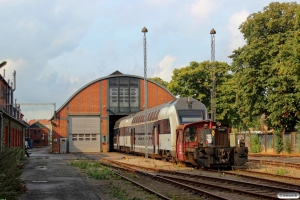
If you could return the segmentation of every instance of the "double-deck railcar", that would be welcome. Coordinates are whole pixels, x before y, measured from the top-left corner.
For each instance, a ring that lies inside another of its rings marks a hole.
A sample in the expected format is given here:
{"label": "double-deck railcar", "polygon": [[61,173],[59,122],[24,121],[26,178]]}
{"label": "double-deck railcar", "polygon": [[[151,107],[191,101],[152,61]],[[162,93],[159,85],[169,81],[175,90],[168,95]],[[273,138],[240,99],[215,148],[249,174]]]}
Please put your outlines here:
{"label": "double-deck railcar", "polygon": [[248,158],[248,150],[243,141],[241,140],[238,147],[230,147],[230,143],[229,138],[230,128],[226,125],[218,122],[214,122],[209,119],[206,107],[203,103],[195,99],[186,97],[188,98],[180,98],[153,108],[130,115],[122,118],[117,121],[114,127],[114,150],[130,153],[143,154],[147,153],[150,157],[160,158],[167,160],[180,161],[190,163],[196,166],[206,167],[217,166],[240,166],[245,164]]}

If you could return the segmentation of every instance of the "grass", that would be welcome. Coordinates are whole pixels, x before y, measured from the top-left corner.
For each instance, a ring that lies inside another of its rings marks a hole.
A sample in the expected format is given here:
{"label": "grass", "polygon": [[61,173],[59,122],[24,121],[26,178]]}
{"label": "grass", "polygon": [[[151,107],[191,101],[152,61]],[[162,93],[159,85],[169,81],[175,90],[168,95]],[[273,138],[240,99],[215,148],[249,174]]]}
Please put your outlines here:
{"label": "grass", "polygon": [[125,200],[127,199],[127,195],[126,191],[119,186],[111,186],[111,190],[109,194],[110,197],[113,198],[117,198],[121,200]]}
{"label": "grass", "polygon": [[118,177],[111,171],[103,167],[98,168],[94,167],[93,167],[86,169],[86,173],[90,179],[91,178],[102,180],[117,179]]}
{"label": "grass", "polygon": [[277,170],[275,174],[279,175],[283,175],[288,174],[288,171],[286,169],[282,168],[278,169],[280,170]]}
{"label": "grass", "polygon": [[[76,160],[72,160],[70,164],[72,166],[80,168],[82,173],[84,173],[90,178],[92,178],[100,180],[111,180],[111,182],[106,186],[110,189],[108,193],[106,193],[110,198],[124,200],[143,200],[138,196],[141,196],[140,191],[143,192],[144,190],[138,187],[133,190],[136,191],[132,193],[132,189],[131,188],[129,193],[128,193],[126,188],[131,187],[131,182],[127,181],[123,181],[119,182],[121,178],[115,174],[115,173],[103,166],[98,162],[95,162],[91,160],[78,159]],[[147,199],[157,199],[157,197],[155,196],[151,196]],[[137,174],[133,174],[131,178],[133,177],[135,178],[139,178]]]}

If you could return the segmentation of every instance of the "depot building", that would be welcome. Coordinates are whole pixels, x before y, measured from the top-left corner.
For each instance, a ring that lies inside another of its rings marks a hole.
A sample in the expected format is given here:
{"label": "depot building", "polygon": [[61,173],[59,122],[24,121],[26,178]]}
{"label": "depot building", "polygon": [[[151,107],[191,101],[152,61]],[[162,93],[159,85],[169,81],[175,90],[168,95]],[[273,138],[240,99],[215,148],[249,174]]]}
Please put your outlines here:
{"label": "depot building", "polygon": [[[51,120],[52,126],[52,149],[53,153],[80,152],[104,152],[113,150],[113,128],[116,121],[122,117],[138,112],[144,109],[145,102],[144,87],[144,78],[138,76],[122,74],[118,70],[111,75],[97,79],[87,84],[72,95],[55,113]],[[175,99],[174,95],[170,93],[167,89],[156,83],[148,80],[148,109]]]}

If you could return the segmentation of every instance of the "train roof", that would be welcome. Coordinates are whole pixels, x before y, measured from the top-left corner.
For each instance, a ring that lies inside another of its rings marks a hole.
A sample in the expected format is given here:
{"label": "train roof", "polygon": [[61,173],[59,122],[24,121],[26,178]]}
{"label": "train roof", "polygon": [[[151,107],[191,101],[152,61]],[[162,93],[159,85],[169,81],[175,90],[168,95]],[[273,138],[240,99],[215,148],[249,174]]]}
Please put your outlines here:
{"label": "train roof", "polygon": [[[174,100],[170,101],[155,107],[147,109],[147,113],[150,113],[154,111],[160,110],[167,107],[174,106],[175,106],[176,110],[185,110],[187,109],[189,105],[196,105],[200,109],[206,110],[206,106],[201,102],[193,98],[189,97],[181,97],[183,98],[178,98]],[[116,123],[115,126],[117,125],[117,127],[122,120],[123,120],[132,118],[137,115],[139,116],[145,114],[145,110],[138,112],[124,117],[119,119]]]}

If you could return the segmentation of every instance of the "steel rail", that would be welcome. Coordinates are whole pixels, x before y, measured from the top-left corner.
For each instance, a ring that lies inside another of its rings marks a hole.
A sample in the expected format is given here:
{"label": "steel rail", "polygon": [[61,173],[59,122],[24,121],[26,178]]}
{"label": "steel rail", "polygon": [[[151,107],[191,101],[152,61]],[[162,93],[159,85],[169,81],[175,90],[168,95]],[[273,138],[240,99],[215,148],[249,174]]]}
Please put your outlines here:
{"label": "steel rail", "polygon": [[[214,194],[205,190],[204,190],[197,188],[171,180],[161,177],[157,176],[159,175],[149,173],[147,172],[138,170],[131,168],[129,164],[126,164],[125,167],[127,168],[120,167],[125,165],[123,165],[118,164],[121,162],[119,162],[106,159],[105,159],[105,162],[100,161],[100,163],[107,166],[125,170],[130,172],[133,173],[137,173],[151,178],[162,182],[167,182],[176,186],[178,186],[186,189],[190,191],[194,191],[200,193],[204,195],[208,195],[217,199],[226,200],[230,200],[230,199]],[[107,163],[110,162],[118,165],[119,166],[114,166]],[[136,167],[135,165],[134,167]]]}
{"label": "steel rail", "polygon": [[300,164],[288,162],[280,162],[276,161],[260,160],[252,159],[248,159],[248,163],[252,163],[251,162],[260,164],[271,165],[282,166],[287,167],[300,168]]}
{"label": "steel rail", "polygon": [[[186,176],[194,178],[198,178],[203,180],[207,180],[209,179],[217,181],[230,182],[235,184],[236,185],[243,185],[255,187],[259,187],[259,189],[264,188],[274,190],[283,191],[298,192],[300,188],[284,188],[284,189],[281,187],[273,186],[262,184],[248,183],[250,182],[232,180],[228,179],[212,177],[201,175],[199,175],[184,173],[176,171],[167,170],[159,169],[155,169],[148,167],[144,167],[125,163],[116,161],[108,160],[108,161],[116,164],[122,166],[130,167],[139,168],[149,171],[153,171],[162,173],[173,174],[182,176]],[[261,196],[265,198],[276,198],[273,193],[272,196],[256,192],[243,190],[239,190],[236,188],[224,187],[223,189],[233,190],[250,194],[252,195]],[[291,187],[299,187],[299,185],[292,184],[288,183],[284,183],[277,181],[265,179],[258,178],[250,176],[250,178],[253,178],[261,180],[267,181],[278,184],[285,185]],[[216,187],[216,185],[207,185],[211,187]],[[236,174],[228,172],[223,172],[225,173],[232,174],[236,175]],[[201,182],[202,185],[208,183],[203,183]]]}
{"label": "steel rail", "polygon": [[[268,173],[264,172],[260,172],[251,170],[243,170],[239,169],[234,171],[245,173],[256,174],[261,175],[265,175],[275,177],[281,178],[290,179],[297,181],[300,183],[300,179],[299,177],[295,177],[282,175]],[[277,184],[285,184],[281,182],[283,181],[279,181],[267,179],[260,177],[256,177],[248,175],[238,173],[234,172],[222,171],[222,173],[230,174],[235,175],[240,175],[238,176],[253,178],[262,180],[267,181],[273,182]],[[300,185],[289,183],[286,184],[297,186],[300,186]]]}
{"label": "steel rail", "polygon": [[[272,194],[273,195],[270,195],[262,193],[257,193],[260,191],[254,190],[254,192],[252,187],[251,190],[247,190],[245,187],[241,186],[233,185],[227,186],[220,185],[219,183],[217,184],[213,184],[205,182],[195,181],[183,178],[173,177],[162,175],[156,175],[160,178],[161,177],[165,179],[172,180],[181,181],[179,182],[184,182],[187,184],[191,184],[195,185],[199,187],[201,186],[201,187],[205,186],[210,187],[213,189],[219,188],[224,189],[231,191],[244,193],[249,194],[255,196],[262,197],[270,199],[274,199],[278,197],[277,196]],[[251,187],[255,186],[260,187],[260,184],[250,184],[246,186],[250,186]],[[228,185],[228,182],[236,183],[234,181],[226,179],[226,184]],[[249,184],[245,182],[244,184]],[[208,181],[206,180],[205,180],[203,181]],[[268,191],[267,193],[269,193]]]}

